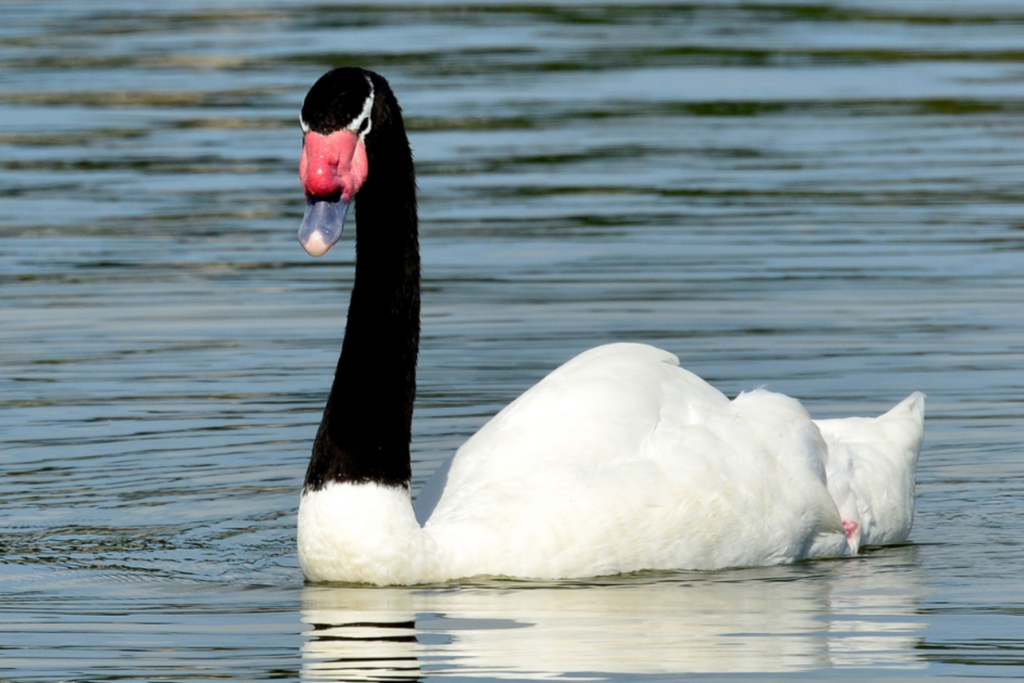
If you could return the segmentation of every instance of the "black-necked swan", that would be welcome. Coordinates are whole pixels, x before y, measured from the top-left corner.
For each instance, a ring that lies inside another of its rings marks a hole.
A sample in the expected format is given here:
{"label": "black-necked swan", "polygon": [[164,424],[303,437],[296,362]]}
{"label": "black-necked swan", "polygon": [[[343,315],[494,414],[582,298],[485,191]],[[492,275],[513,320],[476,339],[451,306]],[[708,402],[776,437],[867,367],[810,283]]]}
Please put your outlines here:
{"label": "black-necked swan", "polygon": [[561,366],[497,414],[427,483],[414,508],[410,490],[410,440],[419,338],[420,274],[414,165],[399,105],[384,77],[358,68],[339,68],[324,75],[310,89],[300,109],[304,141],[299,171],[308,204],[298,235],[307,253],[321,256],[339,239],[349,203],[355,201],[357,222],[355,278],[341,353],[305,478],[298,514],[298,553],[307,580],[413,585],[484,575],[540,579],[587,577],[643,570],[706,569],[782,563],[855,554],[860,546],[906,541],[913,521],[916,464],[923,436],[924,395],[916,392],[881,417],[813,421],[798,401],[760,388],[730,399],[679,365],[671,353],[641,344],[611,344],[587,351]]}

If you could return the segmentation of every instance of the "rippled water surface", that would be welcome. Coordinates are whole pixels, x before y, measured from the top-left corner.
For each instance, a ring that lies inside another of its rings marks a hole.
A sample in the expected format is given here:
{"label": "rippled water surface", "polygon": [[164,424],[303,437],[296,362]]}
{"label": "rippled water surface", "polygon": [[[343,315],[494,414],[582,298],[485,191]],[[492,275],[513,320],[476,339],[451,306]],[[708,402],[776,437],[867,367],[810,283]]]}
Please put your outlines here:
{"label": "rippled water surface", "polygon": [[[1015,2],[658,3],[390,3],[41,1],[0,4],[0,680],[21,681],[204,680],[474,680],[889,679],[1024,677],[1024,164],[1024,7]],[[918,477],[918,512],[911,544],[840,561],[726,572],[653,574],[557,584],[490,582],[412,589],[304,586],[293,547],[298,491],[341,339],[353,260],[351,236],[322,261],[307,258],[293,238],[304,205],[296,176],[300,98],[321,72],[343,63],[367,66],[387,75],[404,106],[418,163],[424,272],[424,329],[414,441],[414,486],[501,406],[577,351],[614,339],[655,342],[730,395],[761,384],[800,397],[817,417],[878,413],[916,388],[929,394],[927,437]]]}

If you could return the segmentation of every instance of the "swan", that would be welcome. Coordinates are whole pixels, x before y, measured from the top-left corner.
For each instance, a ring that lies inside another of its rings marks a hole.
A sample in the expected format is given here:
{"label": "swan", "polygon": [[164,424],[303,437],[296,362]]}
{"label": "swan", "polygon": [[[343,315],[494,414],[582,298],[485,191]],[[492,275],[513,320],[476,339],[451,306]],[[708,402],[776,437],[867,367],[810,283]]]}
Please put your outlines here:
{"label": "swan", "polygon": [[299,173],[308,204],[297,237],[309,255],[320,256],[339,240],[350,203],[354,203],[357,221],[355,277],[341,353],[304,480],[297,519],[297,550],[306,580],[389,585],[436,583],[483,575],[531,579],[581,578],[643,570],[710,569],[783,563],[856,554],[861,546],[899,543],[908,539],[914,515],[915,470],[923,436],[924,395],[916,392],[880,417],[814,421],[797,400],[758,388],[731,399],[680,366],[675,355],[647,345],[619,343],[591,349],[565,363],[494,416],[425,485],[414,506],[410,490],[410,443],[419,339],[420,273],[414,164],[399,105],[386,79],[370,71],[348,66],[327,72],[312,86],[302,103],[300,121],[304,137]]}

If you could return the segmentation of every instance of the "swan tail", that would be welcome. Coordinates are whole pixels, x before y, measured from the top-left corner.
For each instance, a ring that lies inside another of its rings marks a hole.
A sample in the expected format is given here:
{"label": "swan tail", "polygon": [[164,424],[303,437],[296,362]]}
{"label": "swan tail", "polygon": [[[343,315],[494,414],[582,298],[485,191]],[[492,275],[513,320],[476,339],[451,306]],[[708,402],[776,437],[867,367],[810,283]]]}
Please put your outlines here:
{"label": "swan tail", "polygon": [[855,554],[861,546],[894,544],[906,541],[910,533],[914,517],[916,468],[923,438],[925,395],[916,391],[886,413],[876,418],[852,418],[815,421],[827,445],[826,466],[827,486],[840,512],[850,552]]}

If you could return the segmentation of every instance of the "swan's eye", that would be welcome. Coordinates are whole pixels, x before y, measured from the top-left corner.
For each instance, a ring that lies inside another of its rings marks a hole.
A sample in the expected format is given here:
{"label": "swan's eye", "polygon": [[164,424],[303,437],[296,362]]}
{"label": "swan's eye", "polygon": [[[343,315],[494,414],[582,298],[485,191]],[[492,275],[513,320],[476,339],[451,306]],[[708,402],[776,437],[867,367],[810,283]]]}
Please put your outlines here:
{"label": "swan's eye", "polygon": [[369,118],[363,118],[359,126],[358,131],[359,135],[363,133],[368,129],[369,125]]}

